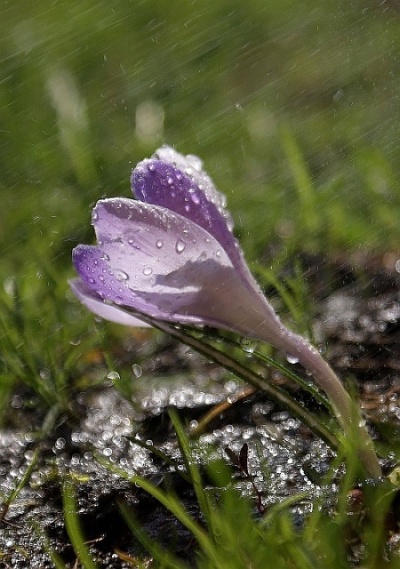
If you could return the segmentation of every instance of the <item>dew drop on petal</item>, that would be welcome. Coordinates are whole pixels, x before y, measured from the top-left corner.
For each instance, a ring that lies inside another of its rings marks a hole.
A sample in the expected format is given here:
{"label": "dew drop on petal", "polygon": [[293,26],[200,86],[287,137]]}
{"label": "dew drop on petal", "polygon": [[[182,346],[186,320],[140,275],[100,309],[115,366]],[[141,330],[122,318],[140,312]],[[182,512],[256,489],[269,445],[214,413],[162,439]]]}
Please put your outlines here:
{"label": "dew drop on petal", "polygon": [[109,261],[110,259],[109,255],[107,255],[107,254],[103,252],[101,255],[101,259],[105,261]]}
{"label": "dew drop on petal", "polygon": [[163,241],[160,239],[156,241],[156,247],[159,249],[161,249],[163,245]]}
{"label": "dew drop on petal", "polygon": [[189,154],[187,157],[186,157],[192,166],[197,172],[201,172],[203,164],[202,160],[198,157],[199,156]]}
{"label": "dew drop on petal", "polygon": [[175,246],[175,249],[177,253],[182,253],[184,250],[186,246],[186,244],[183,240],[179,239],[178,239]]}
{"label": "dew drop on petal", "polygon": [[197,195],[199,194],[193,193],[191,196],[192,201],[197,205],[200,203],[200,197]]}
{"label": "dew drop on petal", "polygon": [[97,221],[98,219],[98,213],[95,211],[93,211],[92,214],[92,221]]}
{"label": "dew drop on petal", "polygon": [[151,275],[153,271],[151,267],[145,267],[142,272],[145,276],[149,276]]}
{"label": "dew drop on petal", "polygon": [[152,163],[148,165],[148,169],[150,172],[154,172],[155,170],[155,165]]}
{"label": "dew drop on petal", "polygon": [[121,270],[117,270],[116,272],[115,270],[115,275],[117,279],[117,280],[122,281],[127,281],[129,278],[128,274],[125,272]]}

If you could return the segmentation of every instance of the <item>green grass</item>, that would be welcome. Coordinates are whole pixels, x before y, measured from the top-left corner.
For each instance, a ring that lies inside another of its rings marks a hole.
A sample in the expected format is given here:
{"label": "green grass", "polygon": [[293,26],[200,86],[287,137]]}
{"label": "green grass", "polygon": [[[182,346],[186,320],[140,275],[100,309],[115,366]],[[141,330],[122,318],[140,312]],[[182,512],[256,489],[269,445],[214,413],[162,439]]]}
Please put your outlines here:
{"label": "green grass", "polygon": [[[51,432],[60,416],[74,424],[74,402],[79,391],[103,384],[108,371],[119,366],[113,355],[128,333],[116,326],[98,323],[70,295],[66,281],[73,275],[70,252],[77,243],[94,241],[89,212],[98,198],[130,194],[129,181],[131,167],[165,141],[182,152],[199,154],[220,190],[226,193],[240,240],[262,283],[278,290],[289,320],[301,331],[309,333],[313,307],[299,269],[294,278],[280,284],[277,278],[280,266],[300,250],[328,253],[356,251],[399,251],[400,112],[398,102],[399,82],[400,21],[396,4],[360,0],[338,4],[323,0],[302,2],[253,0],[192,2],[163,0],[62,2],[2,2],[0,24],[1,65],[0,70],[0,251],[0,418],[4,426],[15,426],[12,397],[22,397],[24,408],[36,411],[34,423],[23,425],[41,437]],[[233,547],[235,507],[243,513],[249,533],[245,556],[254,556],[255,565],[264,561],[266,543],[277,567],[296,567],[327,566],[348,567],[335,546],[348,522],[343,509],[333,521],[315,514],[302,534],[296,533],[288,516],[272,518],[269,526],[261,527],[251,519],[248,505],[231,491],[215,521],[225,541]],[[378,537],[371,542],[370,569],[381,564]],[[198,567],[219,567],[208,551],[204,551]],[[365,544],[381,520],[372,516],[365,530]],[[78,548],[83,540],[76,531],[70,541]],[[95,356],[106,346],[106,363]],[[154,120],[153,127],[144,119],[148,111]]]}
{"label": "green grass", "polygon": [[[190,476],[201,514],[201,523],[187,512],[177,496],[139,476],[132,476],[109,463],[108,468],[117,475],[127,479],[147,492],[175,516],[179,522],[191,532],[198,545],[198,559],[196,563],[185,564],[166,548],[161,548],[144,533],[135,517],[134,512],[121,500],[120,507],[126,523],[155,561],[155,567],[187,569],[194,567],[201,569],[242,569],[250,567],[259,569],[271,567],[301,569],[322,569],[331,567],[349,569],[349,557],[362,559],[362,566],[366,569],[398,567],[399,551],[389,552],[383,545],[385,538],[385,520],[397,490],[390,483],[363,488],[363,508],[353,505],[349,497],[355,483],[356,464],[348,460],[348,469],[338,496],[337,510],[331,513],[324,505],[325,495],[315,502],[313,510],[300,527],[296,527],[290,508],[310,499],[305,493],[293,496],[269,508],[261,519],[256,520],[251,500],[240,495],[232,482],[232,473],[223,461],[209,464],[207,469],[208,483],[206,488],[187,437],[175,411],[170,414],[177,435],[186,469]],[[324,481],[329,489],[331,472]]]}

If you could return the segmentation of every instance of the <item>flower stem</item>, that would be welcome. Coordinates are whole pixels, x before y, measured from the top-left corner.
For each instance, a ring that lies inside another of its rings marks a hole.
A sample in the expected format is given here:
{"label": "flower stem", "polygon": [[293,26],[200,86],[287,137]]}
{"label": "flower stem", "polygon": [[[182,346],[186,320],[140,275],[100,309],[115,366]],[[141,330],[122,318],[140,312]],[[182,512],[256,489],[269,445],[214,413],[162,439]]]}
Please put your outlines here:
{"label": "flower stem", "polygon": [[359,460],[370,477],[377,478],[381,477],[381,470],[374,447],[358,408],[333,370],[316,349],[304,338],[282,327],[280,336],[273,343],[275,347],[296,358],[303,367],[312,373],[318,385],[326,394],[331,402],[336,416],[344,431],[346,437],[356,441]]}

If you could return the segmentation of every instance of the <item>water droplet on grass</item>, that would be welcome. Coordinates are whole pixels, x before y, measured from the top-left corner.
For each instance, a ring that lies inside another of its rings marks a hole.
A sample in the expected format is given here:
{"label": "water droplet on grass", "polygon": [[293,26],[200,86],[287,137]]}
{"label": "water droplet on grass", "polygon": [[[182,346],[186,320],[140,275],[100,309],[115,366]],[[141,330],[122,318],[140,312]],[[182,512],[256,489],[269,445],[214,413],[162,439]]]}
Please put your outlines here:
{"label": "water droplet on grass", "polygon": [[111,371],[107,374],[106,378],[112,381],[119,380],[120,378],[120,376],[118,372],[116,371]]}
{"label": "water droplet on grass", "polygon": [[132,366],[132,370],[136,378],[140,378],[143,372],[142,367],[138,364],[133,364]]}

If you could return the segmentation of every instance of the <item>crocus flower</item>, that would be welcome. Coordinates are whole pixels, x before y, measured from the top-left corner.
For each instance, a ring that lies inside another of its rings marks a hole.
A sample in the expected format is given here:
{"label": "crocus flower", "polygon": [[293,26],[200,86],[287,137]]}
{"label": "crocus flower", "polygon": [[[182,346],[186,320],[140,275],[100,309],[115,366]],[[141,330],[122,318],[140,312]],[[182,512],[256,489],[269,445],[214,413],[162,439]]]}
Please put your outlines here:
{"label": "crocus flower", "polygon": [[[80,278],[71,281],[71,287],[76,296],[93,312],[105,319],[131,326],[145,326],[140,319],[141,312],[158,320],[195,325],[204,325],[228,330],[267,342],[293,356],[313,373],[318,383],[330,398],[340,422],[346,429],[350,429],[354,412],[350,397],[333,371],[320,355],[306,340],[290,331],[283,325],[251,274],[232,231],[233,225],[231,217],[225,207],[225,197],[217,191],[211,179],[203,169],[200,159],[192,155],[184,156],[167,146],[163,146],[151,158],[140,162],[132,172],[132,185],[136,199],[116,198],[100,200],[93,210],[92,220],[97,238],[97,246],[80,245],[73,250],[73,261]],[[370,469],[376,475],[379,468],[376,463]],[[366,432],[361,428],[364,439]]]}

